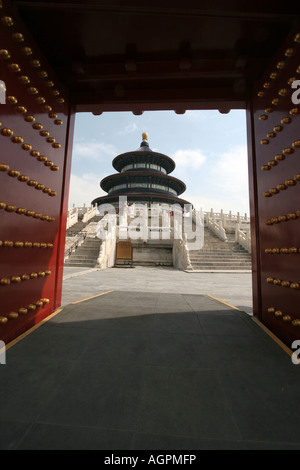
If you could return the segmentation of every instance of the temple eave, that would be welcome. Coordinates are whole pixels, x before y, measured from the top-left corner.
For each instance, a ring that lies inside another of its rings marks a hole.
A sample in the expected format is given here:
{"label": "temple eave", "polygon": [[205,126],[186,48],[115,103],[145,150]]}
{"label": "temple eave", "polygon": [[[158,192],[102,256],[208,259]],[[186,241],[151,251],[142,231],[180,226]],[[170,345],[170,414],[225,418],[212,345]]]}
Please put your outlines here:
{"label": "temple eave", "polygon": [[119,173],[110,175],[103,179],[100,184],[101,189],[107,192],[115,185],[137,183],[150,183],[164,185],[168,186],[177,192],[177,194],[182,194],[186,189],[185,183],[178,179],[171,176],[162,174],[163,173],[148,171],[131,171],[127,172]]}
{"label": "temple eave", "polygon": [[187,205],[192,205],[189,201],[179,198],[165,195],[161,194],[149,193],[146,194],[142,193],[129,193],[125,194],[112,196],[109,195],[105,196],[101,196],[93,200],[92,203],[93,205],[97,204],[99,207],[103,204],[107,204],[118,205],[120,196],[122,197],[126,197],[128,202],[145,203],[154,203],[152,202],[171,204],[178,204],[182,206]]}
{"label": "temple eave", "polygon": [[174,161],[169,157],[163,154],[157,152],[149,151],[149,149],[143,151],[138,150],[136,151],[123,153],[114,158],[112,165],[117,171],[121,171],[122,167],[126,165],[129,162],[137,163],[147,158],[147,159],[153,163],[159,164],[165,168],[168,174],[175,170],[176,165]]}

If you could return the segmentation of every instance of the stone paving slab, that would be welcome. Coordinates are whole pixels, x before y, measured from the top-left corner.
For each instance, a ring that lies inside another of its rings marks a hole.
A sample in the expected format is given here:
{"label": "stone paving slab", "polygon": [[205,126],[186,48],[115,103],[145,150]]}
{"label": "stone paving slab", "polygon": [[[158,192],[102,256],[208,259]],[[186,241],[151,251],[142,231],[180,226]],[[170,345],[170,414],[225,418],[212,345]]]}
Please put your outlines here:
{"label": "stone paving slab", "polygon": [[0,366],[0,449],[35,449],[174,450],[230,449],[300,449],[300,406],[299,397],[300,377],[298,366],[293,365],[290,356],[245,313],[206,295],[114,290],[84,301],[68,305],[8,350],[6,365]]}
{"label": "stone paving slab", "polygon": [[252,273],[233,272],[225,273],[216,272],[204,273],[206,272],[189,273],[172,268],[162,267],[112,268],[106,270],[94,269],[88,271],[80,268],[68,268],[64,267],[64,276],[62,302],[62,307],[74,301],[89,297],[100,292],[104,292],[112,289],[132,292],[134,291],[190,294],[210,295],[252,314]]}

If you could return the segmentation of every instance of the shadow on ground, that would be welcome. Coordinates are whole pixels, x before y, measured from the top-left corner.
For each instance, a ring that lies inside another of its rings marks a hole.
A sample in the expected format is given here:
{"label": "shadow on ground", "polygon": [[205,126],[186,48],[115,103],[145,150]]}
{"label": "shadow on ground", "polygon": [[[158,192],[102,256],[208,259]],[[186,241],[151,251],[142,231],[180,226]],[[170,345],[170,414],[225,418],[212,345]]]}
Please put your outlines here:
{"label": "shadow on ground", "polygon": [[222,449],[300,449],[300,404],[298,399],[300,383],[299,371],[290,358],[246,313],[231,308],[207,296],[140,292],[114,292],[66,307],[62,311],[7,351],[7,364],[1,367],[0,449],[36,449],[175,450]]}

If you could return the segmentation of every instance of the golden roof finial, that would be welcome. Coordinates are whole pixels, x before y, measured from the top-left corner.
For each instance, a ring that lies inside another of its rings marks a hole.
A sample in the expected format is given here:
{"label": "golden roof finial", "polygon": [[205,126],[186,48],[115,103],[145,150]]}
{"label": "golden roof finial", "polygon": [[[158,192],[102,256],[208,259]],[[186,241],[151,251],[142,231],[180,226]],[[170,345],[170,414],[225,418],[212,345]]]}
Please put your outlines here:
{"label": "golden roof finial", "polygon": [[148,133],[147,132],[143,132],[142,135],[143,142],[147,141],[145,142],[147,142],[148,138]]}

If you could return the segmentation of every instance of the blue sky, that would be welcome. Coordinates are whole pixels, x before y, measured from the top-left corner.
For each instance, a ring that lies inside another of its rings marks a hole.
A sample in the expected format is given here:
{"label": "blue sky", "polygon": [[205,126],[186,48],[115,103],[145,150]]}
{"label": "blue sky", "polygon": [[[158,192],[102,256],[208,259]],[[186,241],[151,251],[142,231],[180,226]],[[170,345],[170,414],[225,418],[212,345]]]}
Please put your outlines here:
{"label": "blue sky", "polygon": [[221,114],[217,111],[188,111],[182,115],[178,115],[173,111],[159,111],[145,112],[140,116],[135,116],[131,112],[105,113],[99,116],[94,116],[90,113],[80,113],[76,115],[69,202],[69,208],[73,203],[78,206],[89,205],[94,198],[105,194],[99,186],[100,180],[106,176],[115,172],[111,162],[118,154],[138,149],[142,140],[142,131],[149,134],[148,142],[151,149],[167,155],[175,160],[176,168],[171,175],[184,181],[188,189],[181,196],[192,203],[199,210],[209,211],[212,207],[216,212],[223,210],[249,214],[249,204],[246,125],[245,110],[233,110],[228,114]]}

